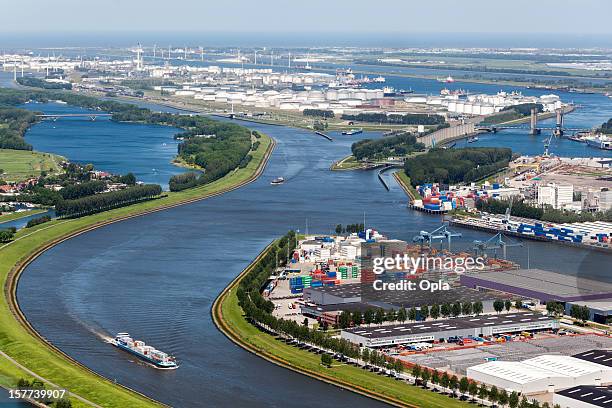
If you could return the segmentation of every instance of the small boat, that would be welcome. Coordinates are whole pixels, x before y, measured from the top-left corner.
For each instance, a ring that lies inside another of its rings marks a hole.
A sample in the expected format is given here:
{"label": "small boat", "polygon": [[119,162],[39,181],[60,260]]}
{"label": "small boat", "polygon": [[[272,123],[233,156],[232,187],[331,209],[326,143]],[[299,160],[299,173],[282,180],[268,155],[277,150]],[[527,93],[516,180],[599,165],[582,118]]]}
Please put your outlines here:
{"label": "small boat", "polygon": [[347,131],[343,131],[342,134],[343,135],[354,135],[362,133],[364,131],[360,128],[358,129],[351,129]]}
{"label": "small boat", "polygon": [[467,143],[473,143],[479,140],[478,136],[472,136],[474,137],[470,137],[467,139]]}
{"label": "small boat", "polygon": [[274,185],[279,185],[284,183],[285,179],[282,177],[278,177],[271,181],[271,184]]}

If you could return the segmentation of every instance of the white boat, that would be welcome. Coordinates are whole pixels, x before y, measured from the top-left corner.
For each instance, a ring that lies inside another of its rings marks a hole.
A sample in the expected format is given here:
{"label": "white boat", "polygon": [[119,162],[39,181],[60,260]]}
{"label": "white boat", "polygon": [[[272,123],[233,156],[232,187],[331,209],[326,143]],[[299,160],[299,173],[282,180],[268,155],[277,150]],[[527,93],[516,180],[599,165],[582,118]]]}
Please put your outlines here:
{"label": "white boat", "polygon": [[283,184],[285,180],[283,177],[278,177],[271,181],[272,186],[273,185],[276,185]]}
{"label": "white boat", "polygon": [[372,82],[378,83],[382,83],[386,82],[386,81],[385,77],[381,76],[379,76],[374,78],[373,78]]}
{"label": "white boat", "polygon": [[605,150],[612,150],[612,139],[605,135],[595,135],[597,136],[592,136],[584,138],[584,140],[589,146]]}

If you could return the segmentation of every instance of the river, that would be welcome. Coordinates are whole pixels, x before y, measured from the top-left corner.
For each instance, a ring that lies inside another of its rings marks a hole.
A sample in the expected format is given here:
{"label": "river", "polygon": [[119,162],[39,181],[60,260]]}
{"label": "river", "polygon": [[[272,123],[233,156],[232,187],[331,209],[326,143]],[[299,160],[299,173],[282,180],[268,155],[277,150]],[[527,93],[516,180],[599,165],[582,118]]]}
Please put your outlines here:
{"label": "river", "polygon": [[[392,237],[409,240],[422,229],[431,230],[440,225],[441,219],[407,209],[404,192],[392,180],[387,193],[373,172],[331,172],[328,167],[336,160],[348,154],[352,142],[369,134],[352,137],[333,134],[333,143],[304,130],[248,123],[251,128],[267,133],[279,142],[264,173],[257,181],[242,188],[210,199],[110,225],[66,241],[44,253],[27,268],[20,281],[17,294],[21,308],[36,330],[65,352],[99,373],[171,405],[182,407],[203,406],[270,407],[286,406],[289,401],[295,407],[382,406],[378,403],[275,366],[237,347],[214,327],[210,314],[211,305],[222,289],[272,240],[290,229],[322,233],[330,233],[336,224],[362,222],[365,213],[366,224]],[[601,253],[537,242],[527,242],[529,249],[509,248],[509,257],[526,265],[528,255],[530,266],[556,270],[572,275],[605,279],[609,257]],[[161,372],[144,365],[102,341],[102,336],[124,331],[178,357],[181,367],[174,372]],[[74,125],[71,121],[57,121],[54,130],[48,122],[36,125],[28,132],[27,139],[37,150],[45,150],[38,143],[58,143],[56,134]],[[85,122],[79,133],[95,143],[79,146],[79,161],[94,163],[98,153],[96,140],[108,140],[108,135],[98,131],[96,123]],[[111,156],[119,149],[126,155],[133,149],[140,149],[140,128],[133,127],[122,142],[106,153]],[[452,244],[456,248],[469,249],[474,239],[483,239],[491,235],[462,229],[463,237]],[[541,142],[521,134],[533,150],[538,150]],[[282,186],[271,186],[270,181],[280,175],[287,180]],[[71,153],[58,148],[56,152],[72,158]]]}

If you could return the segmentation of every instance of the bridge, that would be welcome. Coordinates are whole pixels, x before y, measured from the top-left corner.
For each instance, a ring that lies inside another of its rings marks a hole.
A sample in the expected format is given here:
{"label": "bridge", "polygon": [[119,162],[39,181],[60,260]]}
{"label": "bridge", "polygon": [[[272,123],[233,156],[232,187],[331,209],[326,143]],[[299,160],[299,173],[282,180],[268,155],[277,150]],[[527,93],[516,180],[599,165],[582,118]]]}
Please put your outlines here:
{"label": "bridge", "polygon": [[36,115],[37,118],[46,119],[50,119],[55,121],[61,118],[87,118],[93,121],[95,121],[97,117],[110,117],[113,115],[109,113],[74,113],[72,114],[40,114]]}
{"label": "bridge", "polygon": [[566,131],[579,132],[587,132],[593,130],[589,128],[572,128],[564,126],[564,111],[562,108],[555,110],[556,118],[556,124],[553,126],[538,126],[538,115],[537,111],[534,107],[531,111],[529,126],[520,124],[516,125],[502,125],[504,124],[496,125],[483,125],[476,128],[476,130],[483,132],[491,132],[495,133],[501,130],[510,129],[529,130],[529,134],[534,135],[540,134],[544,130],[549,130],[553,132],[555,136],[562,136]]}
{"label": "bridge", "polygon": [[476,132],[474,123],[466,123],[441,129],[428,134],[417,137],[417,141],[423,143],[427,148],[434,147],[439,143],[454,139],[459,139],[468,137]]}

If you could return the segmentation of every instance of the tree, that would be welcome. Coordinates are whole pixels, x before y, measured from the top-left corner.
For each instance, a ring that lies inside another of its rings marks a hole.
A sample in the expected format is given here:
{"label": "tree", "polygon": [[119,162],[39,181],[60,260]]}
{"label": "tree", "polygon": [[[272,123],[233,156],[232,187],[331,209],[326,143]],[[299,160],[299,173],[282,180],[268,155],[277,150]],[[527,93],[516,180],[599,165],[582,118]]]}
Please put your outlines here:
{"label": "tree", "polygon": [[60,399],[55,402],[55,408],[72,408],[71,400],[63,398]]}
{"label": "tree", "polygon": [[514,306],[517,310],[523,309],[522,308],[522,304],[521,300],[516,300]]}
{"label": "tree", "polygon": [[303,322],[303,326],[304,326],[308,327],[308,318],[304,318]]}
{"label": "tree", "polygon": [[464,302],[462,305],[462,314],[465,315],[470,315],[472,312],[472,303],[470,302]]}
{"label": "tree", "polygon": [[503,301],[498,299],[499,300],[495,300],[493,304],[494,310],[498,313],[500,313],[504,308],[504,303]]}
{"label": "tree", "polygon": [[509,312],[512,306],[512,302],[510,300],[506,300],[504,305],[507,312]]}
{"label": "tree", "polygon": [[499,394],[498,390],[496,386],[492,386],[489,391],[489,396],[488,398],[491,403],[494,404],[498,401],[499,395]]}
{"label": "tree", "polygon": [[354,326],[358,326],[362,324],[362,315],[360,311],[354,311],[352,315],[352,321],[354,325]]}
{"label": "tree", "polygon": [[462,395],[464,395],[467,393],[469,386],[469,381],[467,377],[462,377],[459,382],[459,390]]}
{"label": "tree", "polygon": [[473,309],[473,312],[475,315],[479,315],[483,313],[484,308],[483,307],[483,303],[480,301],[476,301],[478,302],[474,302],[472,309]]}
{"label": "tree", "polygon": [[451,313],[452,312],[453,317],[458,317],[461,313],[461,303],[459,302],[457,302],[452,305]]}
{"label": "tree", "polygon": [[508,404],[510,408],[517,408],[519,404],[519,397],[517,392],[515,391],[513,391],[509,396],[508,400]]}
{"label": "tree", "polygon": [[413,377],[415,378],[415,380],[420,377],[421,373],[421,366],[417,364],[415,364],[412,368],[411,372]]}
{"label": "tree", "polygon": [[386,316],[386,320],[390,322],[392,322],[396,320],[396,313],[394,309],[391,309],[387,312]]}
{"label": "tree", "polygon": [[512,391],[508,397],[508,404],[510,407],[511,408],[517,408],[519,403],[519,397],[517,392],[516,391]]}
{"label": "tree", "polygon": [[342,225],[340,224],[338,224],[335,229],[336,234],[339,235],[342,233],[343,229],[342,230]]}
{"label": "tree", "polygon": [[449,383],[449,387],[452,391],[453,395],[455,395],[455,393],[458,387],[459,383],[459,381],[456,375],[454,375],[450,378]]}
{"label": "tree", "polygon": [[385,314],[383,309],[377,309],[375,314],[374,321],[377,324],[382,324],[385,318]]}
{"label": "tree", "polygon": [[429,370],[427,369],[422,369],[421,372],[421,376],[420,374],[423,383],[423,387],[427,388],[428,384],[429,379],[430,381],[431,375],[431,374]]}
{"label": "tree", "polygon": [[479,388],[478,393],[478,397],[480,398],[481,402],[481,404],[484,404],[484,400],[488,397],[488,390],[487,386],[483,383],[482,383]]}
{"label": "tree", "polygon": [[413,307],[409,309],[408,316],[408,320],[413,321],[417,320],[416,319],[417,313],[417,309],[414,307]]}
{"label": "tree", "polygon": [[352,321],[350,312],[344,311],[342,311],[338,319],[338,323],[340,328],[343,329],[350,327]]}
{"label": "tree", "polygon": [[475,398],[478,393],[478,384],[477,386],[476,382],[472,381],[471,383],[470,381],[468,388],[468,392],[472,399],[476,399]]}
{"label": "tree", "polygon": [[428,305],[422,305],[419,310],[419,314],[423,320],[426,320],[429,316],[429,309]]}
{"label": "tree", "polygon": [[321,354],[321,363],[322,365],[327,367],[330,368],[332,364],[332,358],[329,354],[325,353]]}
{"label": "tree", "polygon": [[364,313],[364,323],[369,325],[374,321],[375,313],[372,309],[367,309]]}
{"label": "tree", "polygon": [[447,388],[449,387],[450,382],[450,378],[446,372],[444,372],[441,377],[439,382],[442,387]]}
{"label": "tree", "polygon": [[501,406],[504,407],[508,404],[509,400],[509,396],[506,390],[505,389],[501,389],[499,393],[499,395],[498,400]]}
{"label": "tree", "polygon": [[440,376],[438,371],[437,370],[433,370],[433,371],[431,374],[431,382],[434,384],[439,384],[440,382]]}
{"label": "tree", "polygon": [[519,404],[519,407],[522,408],[531,408],[530,405],[531,405],[525,396],[523,396]]}
{"label": "tree", "polygon": [[437,304],[435,304],[431,306],[430,313],[431,318],[434,319],[434,320],[439,318],[440,314],[440,306]]}
{"label": "tree", "polygon": [[8,229],[3,229],[5,230],[0,230],[0,243],[4,243],[13,240],[14,234],[14,233],[12,230]]}
{"label": "tree", "polygon": [[449,303],[446,303],[441,306],[441,313],[444,318],[447,318],[451,313],[451,307]]}
{"label": "tree", "polygon": [[361,358],[366,364],[369,360],[370,354],[370,352],[369,348],[365,347],[362,351],[361,354]]}
{"label": "tree", "polygon": [[401,307],[398,312],[397,319],[398,321],[403,323],[404,322],[407,320],[407,313],[405,308],[403,307]]}

